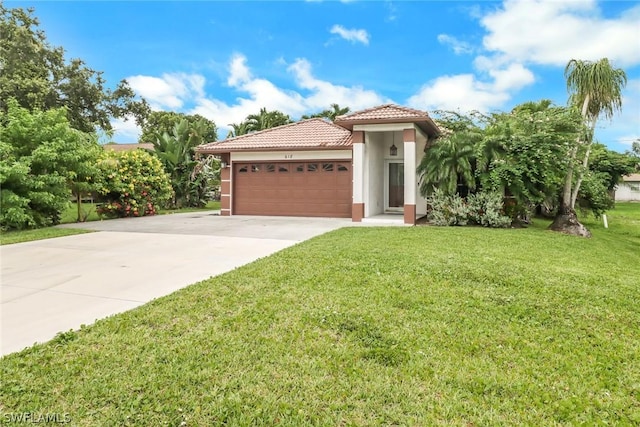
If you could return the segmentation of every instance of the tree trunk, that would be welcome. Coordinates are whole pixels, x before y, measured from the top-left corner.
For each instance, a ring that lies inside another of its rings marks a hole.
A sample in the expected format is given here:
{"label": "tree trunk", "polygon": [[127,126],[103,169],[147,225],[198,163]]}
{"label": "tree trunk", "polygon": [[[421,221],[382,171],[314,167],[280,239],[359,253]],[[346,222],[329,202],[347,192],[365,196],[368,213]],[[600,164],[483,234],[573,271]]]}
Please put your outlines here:
{"label": "tree trunk", "polygon": [[571,199],[571,206],[574,210],[578,194],[583,178],[585,172],[587,168],[590,155],[591,147],[592,149],[593,134],[595,127],[596,122],[595,117],[591,124],[591,128],[588,142],[587,150],[586,150],[582,165],[582,170],[580,170],[577,182],[572,192]]}
{"label": "tree trunk", "polygon": [[[569,161],[569,165],[564,185],[562,201],[557,214],[553,222],[547,229],[572,235],[589,238],[591,234],[585,226],[578,221],[575,209],[574,193],[572,190],[572,184],[574,167],[573,163],[576,157],[578,145],[580,145],[580,138],[578,138],[577,144],[571,152]],[[582,117],[586,120],[590,98],[588,93],[583,103],[582,110]],[[582,174],[581,172],[575,191],[576,198],[579,186],[582,180]],[[588,161],[590,146],[585,156],[583,163]]]}
{"label": "tree trunk", "polygon": [[575,211],[563,203],[563,205],[560,209],[553,222],[548,228],[550,230],[572,235],[588,238],[592,236],[588,229],[578,221]]}
{"label": "tree trunk", "polygon": [[82,222],[81,216],[82,218],[81,211],[81,203],[82,199],[81,198],[81,194],[79,190],[76,194],[77,214],[77,222]]}

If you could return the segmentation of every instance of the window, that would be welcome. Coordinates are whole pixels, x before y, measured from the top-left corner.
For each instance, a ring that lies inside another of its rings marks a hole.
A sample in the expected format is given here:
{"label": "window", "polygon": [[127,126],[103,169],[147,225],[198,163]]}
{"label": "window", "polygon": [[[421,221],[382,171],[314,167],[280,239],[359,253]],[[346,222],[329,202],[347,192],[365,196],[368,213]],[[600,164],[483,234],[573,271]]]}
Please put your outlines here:
{"label": "window", "polygon": [[332,163],[323,163],[322,166],[323,171],[326,172],[332,172],[334,169],[334,164]]}
{"label": "window", "polygon": [[266,167],[266,171],[270,173],[275,172],[275,164],[267,164]]}
{"label": "window", "polygon": [[338,172],[344,172],[349,170],[347,166],[344,164],[338,164],[337,168]]}
{"label": "window", "polygon": [[251,165],[251,172],[259,172],[260,170],[260,166],[256,164],[252,164],[254,165]]}
{"label": "window", "polygon": [[278,168],[278,171],[281,172],[288,172],[289,170],[289,169],[288,165],[284,164],[280,164]]}
{"label": "window", "polygon": [[310,172],[314,172],[318,170],[318,164],[314,163],[311,163],[307,164],[307,171]]}
{"label": "window", "polygon": [[296,172],[304,172],[304,165],[302,164],[300,164],[296,166]]}
{"label": "window", "polygon": [[247,166],[243,166],[238,169],[239,174],[240,173],[244,173],[248,172],[248,168]]}

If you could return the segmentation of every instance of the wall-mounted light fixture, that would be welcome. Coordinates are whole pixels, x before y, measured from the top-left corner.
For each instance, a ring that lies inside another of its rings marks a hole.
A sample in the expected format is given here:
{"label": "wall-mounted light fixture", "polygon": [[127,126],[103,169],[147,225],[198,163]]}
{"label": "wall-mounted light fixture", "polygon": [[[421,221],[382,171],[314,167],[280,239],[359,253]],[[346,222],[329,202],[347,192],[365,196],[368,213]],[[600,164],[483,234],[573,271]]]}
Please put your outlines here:
{"label": "wall-mounted light fixture", "polygon": [[227,167],[227,161],[223,159],[222,159],[220,164],[223,169]]}
{"label": "wall-mounted light fixture", "polygon": [[392,132],[393,138],[392,146],[390,148],[390,156],[397,156],[397,148],[395,145],[395,132]]}

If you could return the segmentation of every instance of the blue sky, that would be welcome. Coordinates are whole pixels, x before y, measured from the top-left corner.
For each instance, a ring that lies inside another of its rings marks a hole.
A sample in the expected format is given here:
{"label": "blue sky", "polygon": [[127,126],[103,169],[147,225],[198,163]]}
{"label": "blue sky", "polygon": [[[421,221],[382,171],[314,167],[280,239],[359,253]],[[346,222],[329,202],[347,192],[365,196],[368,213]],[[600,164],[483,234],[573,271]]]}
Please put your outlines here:
{"label": "blue sky", "polygon": [[[4,2],[8,7],[33,7],[51,44],[65,47],[68,57],[81,57],[90,67],[102,71],[110,85],[124,79],[156,109],[200,114],[215,121],[224,137],[229,123],[236,123],[263,107],[281,110],[295,118],[327,108],[333,102],[355,110],[390,102],[430,111],[437,109],[503,111],[525,101],[547,98],[562,106],[568,100],[563,72],[568,59],[598,59],[605,56],[627,72],[629,80],[624,96],[623,112],[610,121],[600,121],[596,137],[611,148],[623,152],[640,133],[640,2],[620,1],[530,1],[474,2],[392,1],[184,2],[59,2]],[[138,131],[132,122],[114,121],[116,142],[136,142]]]}

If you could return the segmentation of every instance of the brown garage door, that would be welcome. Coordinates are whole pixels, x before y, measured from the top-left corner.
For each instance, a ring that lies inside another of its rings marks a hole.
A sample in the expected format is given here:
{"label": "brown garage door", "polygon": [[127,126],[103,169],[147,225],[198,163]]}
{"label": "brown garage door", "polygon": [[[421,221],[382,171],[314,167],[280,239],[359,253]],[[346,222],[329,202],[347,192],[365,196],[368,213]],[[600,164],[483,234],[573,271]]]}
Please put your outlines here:
{"label": "brown garage door", "polygon": [[234,163],[233,190],[233,214],[244,215],[273,215],[296,216],[337,217],[351,217],[351,199],[352,178],[350,161],[324,161],[277,163],[272,162],[248,163]]}

